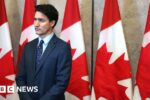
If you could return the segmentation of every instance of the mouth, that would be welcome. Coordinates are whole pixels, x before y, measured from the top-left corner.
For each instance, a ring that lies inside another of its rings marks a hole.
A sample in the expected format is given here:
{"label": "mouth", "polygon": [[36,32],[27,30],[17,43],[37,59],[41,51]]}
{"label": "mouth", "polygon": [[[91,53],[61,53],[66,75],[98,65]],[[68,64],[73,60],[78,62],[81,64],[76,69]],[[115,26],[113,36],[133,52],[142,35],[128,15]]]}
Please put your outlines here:
{"label": "mouth", "polygon": [[35,31],[40,31],[40,29],[39,28],[35,28]]}

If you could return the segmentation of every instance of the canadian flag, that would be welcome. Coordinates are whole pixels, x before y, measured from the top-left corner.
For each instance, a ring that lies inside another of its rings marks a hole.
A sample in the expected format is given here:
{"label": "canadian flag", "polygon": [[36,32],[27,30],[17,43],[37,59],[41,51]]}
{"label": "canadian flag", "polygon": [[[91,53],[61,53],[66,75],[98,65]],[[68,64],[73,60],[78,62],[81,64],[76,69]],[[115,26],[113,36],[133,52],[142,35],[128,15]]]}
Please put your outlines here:
{"label": "canadian flag", "polygon": [[143,41],[142,46],[140,58],[139,60],[137,73],[136,80],[136,85],[134,89],[134,94],[133,99],[136,100],[150,100],[150,71],[149,73],[150,69],[150,6],[149,9],[148,14],[146,27],[145,29]]}
{"label": "canadian flag", "polygon": [[86,55],[84,44],[82,28],[81,23],[79,9],[78,5],[78,1],[76,0],[67,0],[64,16],[64,18],[62,27],[62,31],[60,35],[60,38],[64,40],[69,43],[70,43],[72,50],[72,67],[71,76],[70,80],[69,85],[65,93],[66,99],[67,100],[90,100],[90,86],[88,72],[88,68],[87,64]]}
{"label": "canadian flag", "polygon": [[105,0],[105,4],[103,16],[101,29],[99,37],[99,41],[98,46],[96,60],[94,78],[94,88],[92,92],[92,100],[95,100],[94,95],[96,96],[96,100],[131,100],[132,96],[131,77],[130,67],[129,60],[127,52],[125,40],[122,25],[121,20],[118,3],[117,0]]}
{"label": "canadian flag", "polygon": [[[36,0],[25,0],[24,11],[23,22],[22,27],[22,31],[20,40],[19,47],[18,57],[17,66],[19,63],[21,58],[22,50],[24,46],[27,42],[31,41],[36,38],[37,38],[37,35],[35,33],[35,29],[33,25],[34,20],[35,8]],[[18,66],[16,67],[18,68]],[[18,71],[18,69],[16,70]]]}
{"label": "canadian flag", "polygon": [[[16,87],[15,79],[14,64],[12,51],[12,47],[11,43],[10,34],[8,26],[7,18],[6,13],[4,0],[0,0],[0,85],[1,87],[3,86],[9,86]],[[10,94],[7,89],[8,88],[4,88],[7,90],[3,90],[2,87],[0,90],[0,100],[18,100],[18,96],[17,93],[12,94],[12,93]],[[14,92],[14,90],[11,91]],[[3,92],[5,93],[2,93]]]}

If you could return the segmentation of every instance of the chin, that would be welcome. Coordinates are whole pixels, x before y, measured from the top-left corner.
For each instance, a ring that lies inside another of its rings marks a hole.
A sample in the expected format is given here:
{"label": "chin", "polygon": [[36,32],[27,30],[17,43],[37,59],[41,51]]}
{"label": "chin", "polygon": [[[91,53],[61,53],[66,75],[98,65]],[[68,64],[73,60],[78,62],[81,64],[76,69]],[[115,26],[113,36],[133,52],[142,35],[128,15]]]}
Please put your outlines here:
{"label": "chin", "polygon": [[42,33],[36,32],[37,35],[42,35]]}

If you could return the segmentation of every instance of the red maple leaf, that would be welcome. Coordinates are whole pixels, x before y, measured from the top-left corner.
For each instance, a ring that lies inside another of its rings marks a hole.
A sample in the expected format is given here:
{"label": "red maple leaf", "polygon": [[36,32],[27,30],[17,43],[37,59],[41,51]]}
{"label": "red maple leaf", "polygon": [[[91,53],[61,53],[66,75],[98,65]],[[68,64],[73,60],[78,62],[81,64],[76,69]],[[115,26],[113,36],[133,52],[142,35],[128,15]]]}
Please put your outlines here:
{"label": "red maple leaf", "polygon": [[150,51],[149,53],[150,49],[150,43],[144,48],[142,48],[141,53],[141,54],[138,66],[137,75],[136,81],[139,88],[140,93],[142,98],[142,100],[144,100],[148,97],[150,97],[150,83],[149,85],[150,81],[150,71],[149,73],[150,69],[150,60],[149,62],[150,58]]}
{"label": "red maple leaf", "polygon": [[117,83],[118,81],[126,79],[131,78],[130,68],[129,66],[129,62],[124,60],[124,54],[119,57],[114,63],[110,64],[109,63],[110,58],[112,54],[113,53],[107,52],[106,45],[106,43],[103,47],[98,50],[96,60],[96,65],[94,79],[94,88],[96,96],[96,99],[100,98],[98,97],[103,97],[108,99],[109,100],[128,100],[130,99],[126,96],[125,91],[127,88]]}
{"label": "red maple leaf", "polygon": [[[0,60],[0,85],[9,86],[7,85],[11,85],[15,82],[6,78],[7,76],[15,74],[14,73],[14,68],[13,57],[11,56],[12,50],[10,51],[3,56]],[[2,95],[3,97],[7,97],[5,96],[9,93],[0,93],[0,95]]]}
{"label": "red maple leaf", "polygon": [[[90,86],[89,82],[82,79],[82,77],[87,76],[88,76],[87,64],[86,59],[86,54],[84,53],[77,58],[78,59],[73,60],[72,65],[72,69],[71,76],[68,88],[67,87],[67,91],[73,95],[74,95],[80,99],[81,100],[83,100],[83,97],[86,96],[90,95],[90,90],[89,86]],[[76,50],[77,49],[72,49],[72,55],[74,55]]]}

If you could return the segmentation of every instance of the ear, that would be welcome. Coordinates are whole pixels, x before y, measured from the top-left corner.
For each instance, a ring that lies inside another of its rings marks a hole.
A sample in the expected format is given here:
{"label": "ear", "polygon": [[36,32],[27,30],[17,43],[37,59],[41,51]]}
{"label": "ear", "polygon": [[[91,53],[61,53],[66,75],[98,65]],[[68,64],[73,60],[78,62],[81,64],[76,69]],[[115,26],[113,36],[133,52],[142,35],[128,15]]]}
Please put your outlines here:
{"label": "ear", "polygon": [[51,28],[52,27],[54,27],[55,23],[55,21],[54,20],[50,21]]}

